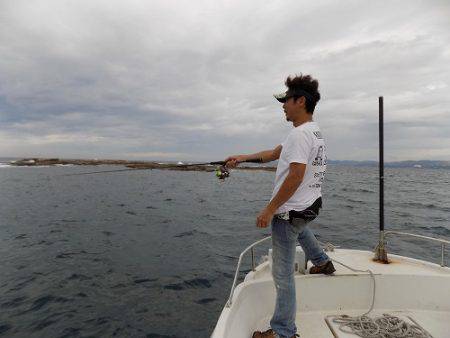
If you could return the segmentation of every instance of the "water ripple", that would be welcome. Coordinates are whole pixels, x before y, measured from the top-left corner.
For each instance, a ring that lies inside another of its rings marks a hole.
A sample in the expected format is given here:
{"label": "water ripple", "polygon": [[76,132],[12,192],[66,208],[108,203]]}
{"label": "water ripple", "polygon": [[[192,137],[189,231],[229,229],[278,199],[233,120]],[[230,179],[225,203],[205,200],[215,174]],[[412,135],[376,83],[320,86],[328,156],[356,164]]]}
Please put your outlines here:
{"label": "water ripple", "polygon": [[[261,230],[255,227],[255,218],[270,197],[273,186],[273,172],[235,172],[226,183],[217,181],[213,174],[200,172],[144,171],[116,175],[78,176],[56,181],[62,170],[87,171],[85,167],[56,168],[50,167],[37,170],[0,170],[2,189],[0,196],[0,235],[1,239],[0,272],[1,313],[0,335],[11,337],[37,336],[44,337],[110,337],[114,335],[136,337],[209,337],[228,296],[240,252],[251,243],[270,234],[270,229]],[[330,166],[323,190],[324,208],[312,228],[321,240],[345,247],[372,250],[377,237],[378,215],[378,182],[373,168],[363,168]],[[448,181],[449,171],[396,169],[386,168],[386,228],[445,238],[450,238],[449,213],[450,190],[442,182]],[[388,245],[403,255],[439,262],[440,248],[425,242],[392,237]],[[255,251],[255,259],[267,254],[268,243]],[[247,257],[243,262],[241,277],[249,271],[251,260]]]}

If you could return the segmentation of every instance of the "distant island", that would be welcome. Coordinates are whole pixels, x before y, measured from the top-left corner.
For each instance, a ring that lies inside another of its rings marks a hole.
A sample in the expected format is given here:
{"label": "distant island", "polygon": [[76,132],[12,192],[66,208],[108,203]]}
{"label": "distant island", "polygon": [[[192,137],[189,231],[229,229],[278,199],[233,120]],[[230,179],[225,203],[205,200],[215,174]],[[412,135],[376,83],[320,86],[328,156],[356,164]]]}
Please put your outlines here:
{"label": "distant island", "polygon": [[[418,168],[446,169],[450,169],[450,161],[423,160],[414,161],[412,160],[405,161],[384,162],[385,167],[390,168]],[[361,161],[339,160],[329,160],[328,163],[332,165],[346,165],[355,166],[374,167],[378,167],[378,161]]]}
{"label": "distant island", "polygon": [[[217,166],[213,165],[193,165],[189,162],[167,163],[160,162],[140,161],[117,160],[101,159],[70,159],[48,158],[27,158],[9,162],[10,165],[15,166],[47,166],[70,165],[86,165],[90,166],[105,165],[122,165],[132,169],[157,169],[168,170],[191,171],[205,171],[210,172],[215,170]],[[258,170],[275,171],[277,167],[267,166],[244,165],[235,169],[244,170]]]}
{"label": "distant island", "polygon": [[[191,166],[189,162],[180,162],[176,163],[172,162],[136,161],[122,160],[100,159],[70,159],[48,158],[26,158],[8,162],[13,166],[41,166],[64,165],[122,165],[129,168],[142,169],[160,169],[171,170],[194,171],[214,171],[216,166],[204,165]],[[408,161],[385,162],[385,167],[390,168],[412,168],[450,169],[450,161],[421,160],[417,161],[408,160]],[[362,161],[340,160],[329,160],[328,165],[341,165],[365,167],[378,167],[378,161]],[[247,170],[259,170],[276,171],[276,162],[272,162],[267,165],[262,165],[246,164],[235,169]]]}

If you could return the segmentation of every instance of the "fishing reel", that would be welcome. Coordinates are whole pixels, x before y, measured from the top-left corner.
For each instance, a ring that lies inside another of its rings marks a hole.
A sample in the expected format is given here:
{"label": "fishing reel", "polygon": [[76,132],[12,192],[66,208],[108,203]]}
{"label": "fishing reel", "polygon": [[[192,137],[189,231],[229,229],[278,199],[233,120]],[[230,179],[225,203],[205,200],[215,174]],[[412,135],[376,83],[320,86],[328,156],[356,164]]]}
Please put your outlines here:
{"label": "fishing reel", "polygon": [[217,167],[215,171],[215,175],[221,180],[226,180],[224,179],[230,176],[230,172],[228,170],[225,165],[220,165],[222,166]]}

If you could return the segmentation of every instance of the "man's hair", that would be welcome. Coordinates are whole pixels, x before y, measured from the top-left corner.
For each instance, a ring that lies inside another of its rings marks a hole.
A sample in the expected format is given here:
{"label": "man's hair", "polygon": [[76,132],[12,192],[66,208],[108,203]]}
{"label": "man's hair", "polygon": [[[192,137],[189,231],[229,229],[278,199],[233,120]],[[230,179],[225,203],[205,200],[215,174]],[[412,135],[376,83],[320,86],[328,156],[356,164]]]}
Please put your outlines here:
{"label": "man's hair", "polygon": [[[292,78],[289,75],[284,84],[288,87],[288,90],[301,90],[305,91],[311,95],[313,99],[305,97],[306,107],[306,111],[311,114],[313,114],[315,107],[321,96],[318,90],[319,84],[317,80],[313,78],[309,75],[304,75],[300,74]],[[301,95],[297,96],[294,96],[294,100],[297,100]]]}

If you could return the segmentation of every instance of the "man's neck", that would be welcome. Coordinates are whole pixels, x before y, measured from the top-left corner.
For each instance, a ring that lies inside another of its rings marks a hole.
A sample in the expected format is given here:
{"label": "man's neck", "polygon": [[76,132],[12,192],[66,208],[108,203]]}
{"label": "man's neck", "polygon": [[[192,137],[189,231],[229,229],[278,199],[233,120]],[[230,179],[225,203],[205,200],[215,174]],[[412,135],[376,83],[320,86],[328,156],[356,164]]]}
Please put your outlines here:
{"label": "man's neck", "polygon": [[313,121],[312,116],[313,115],[307,114],[303,116],[300,116],[297,120],[293,121],[293,126],[296,127],[297,127],[307,122],[309,122]]}

